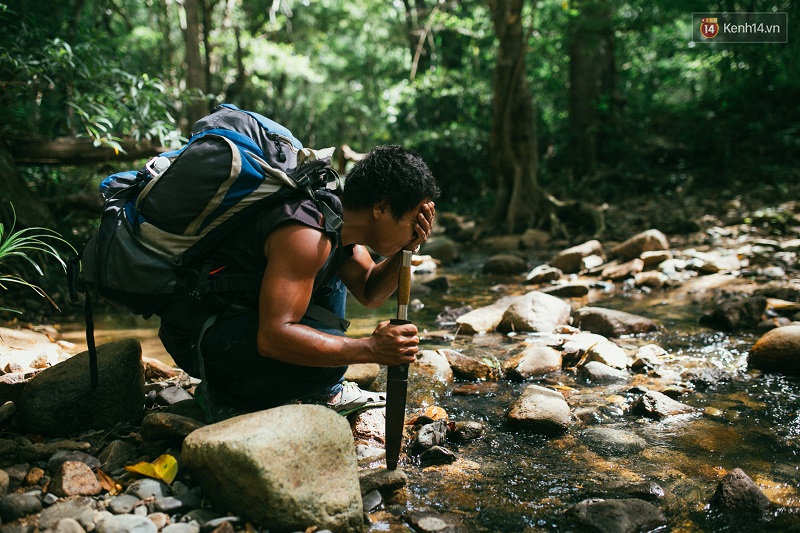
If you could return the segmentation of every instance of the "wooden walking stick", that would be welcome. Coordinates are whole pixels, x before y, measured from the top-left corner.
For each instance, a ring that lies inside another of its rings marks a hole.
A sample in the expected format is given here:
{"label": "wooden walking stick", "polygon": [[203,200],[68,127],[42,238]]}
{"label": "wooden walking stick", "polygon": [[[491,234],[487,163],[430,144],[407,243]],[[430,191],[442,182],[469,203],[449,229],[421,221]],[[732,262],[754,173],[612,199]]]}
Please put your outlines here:
{"label": "wooden walking stick", "polygon": [[[387,384],[386,417],[386,462],[388,470],[396,470],[402,443],[408,380],[408,364],[402,364],[388,367]],[[398,282],[397,297],[397,318],[391,320],[391,324],[408,324],[407,314],[410,297],[412,251],[403,250]]]}

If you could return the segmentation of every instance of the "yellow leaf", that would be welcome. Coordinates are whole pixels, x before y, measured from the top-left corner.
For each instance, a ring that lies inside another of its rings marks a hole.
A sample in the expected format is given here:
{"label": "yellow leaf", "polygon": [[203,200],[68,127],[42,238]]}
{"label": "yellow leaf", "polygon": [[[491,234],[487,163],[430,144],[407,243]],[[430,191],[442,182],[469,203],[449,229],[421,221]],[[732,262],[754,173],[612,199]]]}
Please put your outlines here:
{"label": "yellow leaf", "polygon": [[164,454],[151,463],[141,462],[132,466],[125,466],[126,470],[156,479],[159,479],[170,485],[177,475],[178,467],[176,459],[172,456],[168,454]]}
{"label": "yellow leaf", "polygon": [[97,476],[99,479],[101,485],[112,497],[120,493],[122,488],[121,485],[117,484],[110,476],[101,470],[97,468]]}

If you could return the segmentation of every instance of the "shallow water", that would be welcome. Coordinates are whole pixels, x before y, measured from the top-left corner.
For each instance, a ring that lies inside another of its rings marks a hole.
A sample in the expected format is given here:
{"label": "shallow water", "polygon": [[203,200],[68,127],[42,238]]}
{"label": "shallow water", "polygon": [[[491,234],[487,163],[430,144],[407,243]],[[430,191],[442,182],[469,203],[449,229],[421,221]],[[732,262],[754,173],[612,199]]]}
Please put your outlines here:
{"label": "shallow water", "polygon": [[[406,507],[410,511],[446,513],[467,531],[571,531],[564,512],[582,500],[595,497],[628,497],[625,487],[638,482],[655,482],[665,490],[665,497],[653,503],[666,515],[672,531],[779,531],[800,521],[795,515],[780,511],[770,523],[759,519],[729,521],[706,508],[719,480],[733,468],[742,468],[772,501],[782,506],[800,506],[800,379],[747,370],[747,352],[758,337],[752,333],[721,333],[697,325],[704,309],[692,292],[686,290],[642,292],[617,290],[612,293],[592,290],[587,300],[571,302],[577,307],[585,304],[616,308],[658,320],[664,326],[659,332],[617,340],[619,345],[631,351],[644,344],[657,343],[674,357],[659,370],[664,378],[636,375],[627,384],[584,385],[568,369],[527,383],[504,382],[477,384],[478,395],[454,395],[453,389],[468,382],[457,381],[446,390],[412,391],[408,411],[433,401],[446,410],[452,420],[481,422],[487,430],[482,438],[462,445],[448,445],[459,457],[453,465],[422,468],[406,457],[401,465],[409,476]],[[435,317],[445,306],[454,308],[469,304],[474,308],[491,303],[506,293],[525,293],[517,278],[480,276],[481,256],[472,256],[431,276],[416,276],[412,295],[425,305],[410,316],[422,331],[436,330]],[[566,435],[547,437],[509,427],[504,419],[508,407],[529,383],[559,388],[574,411],[585,412]],[[628,392],[636,383],[658,390],[677,381],[686,392],[676,399],[699,409],[697,414],[679,416],[660,422],[628,414],[626,409],[639,394]],[[98,317],[98,343],[133,334],[143,340],[145,355],[169,361],[155,335],[156,321],[125,320],[111,314]],[[504,361],[526,336],[489,335],[458,336],[451,343],[427,344],[424,349],[453,348],[476,357],[491,356]],[[591,426],[627,430],[646,440],[647,446],[640,451],[622,454],[600,447],[583,432]],[[377,322],[392,317],[395,308],[390,302],[377,310],[367,310],[350,301],[351,336],[369,335]],[[401,521],[386,513],[377,513],[371,531],[408,531]],[[427,279],[446,274],[451,282],[450,291],[424,293],[419,285]],[[79,325],[64,326],[67,338],[80,344],[82,332]]]}

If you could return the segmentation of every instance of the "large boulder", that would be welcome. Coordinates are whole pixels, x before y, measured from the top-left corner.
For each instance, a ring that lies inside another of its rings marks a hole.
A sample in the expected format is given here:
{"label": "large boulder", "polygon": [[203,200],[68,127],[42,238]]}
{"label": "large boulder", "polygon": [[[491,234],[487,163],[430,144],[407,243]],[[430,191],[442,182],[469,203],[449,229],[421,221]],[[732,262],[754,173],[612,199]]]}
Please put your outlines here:
{"label": "large boulder", "polygon": [[197,430],[187,437],[182,448],[183,461],[215,506],[277,531],[305,530],[311,526],[336,531],[361,531],[363,524],[362,503],[353,438],[347,420],[326,407],[314,405],[288,405],[233,418]]}
{"label": "large boulder", "polygon": [[141,416],[144,408],[144,370],[141,357],[141,346],[136,339],[127,339],[97,346],[98,386],[93,391],[90,384],[89,353],[84,352],[42,371],[27,383],[17,403],[17,418],[29,432],[52,436],[72,435],[90,429],[109,428],[121,422],[129,422]]}
{"label": "large boulder", "polygon": [[560,371],[562,366],[562,357],[560,352],[548,346],[538,346],[534,345],[526,347],[523,351],[507,360],[502,364],[502,368],[504,376],[512,380],[523,381],[533,377],[540,376],[552,372]]}
{"label": "large boulder", "polygon": [[633,403],[631,409],[633,413],[642,415],[651,419],[662,420],[669,417],[677,415],[693,413],[697,411],[694,407],[684,404],[673,399],[660,392],[652,391],[648,391]]}
{"label": "large boulder", "polygon": [[775,371],[796,374],[800,373],[800,325],[788,325],[771,330],[758,339],[751,349],[748,358],[748,363],[751,367],[767,371]]}
{"label": "large boulder", "polygon": [[584,266],[583,259],[590,256],[603,256],[603,248],[601,243],[597,240],[591,240],[564,250],[556,254],[549,263],[549,265],[560,270],[565,273],[576,273],[583,270]]}
{"label": "large boulder", "polygon": [[643,252],[669,250],[669,244],[666,236],[660,231],[656,229],[650,229],[634,236],[619,244],[611,249],[610,255],[620,257],[625,261],[640,257]]}
{"label": "large boulder", "polygon": [[456,320],[459,333],[468,334],[473,334],[493,331],[501,321],[505,312],[511,304],[524,296],[506,296],[491,305],[472,310],[460,316]]}
{"label": "large boulder", "polygon": [[532,291],[514,301],[504,312],[497,329],[501,331],[534,332],[552,332],[556,327],[569,324],[571,311],[571,306],[559,298],[537,291]]}
{"label": "large boulder", "polygon": [[554,390],[534,385],[529,385],[512,405],[507,415],[508,422],[514,426],[545,434],[552,434],[561,433],[567,430],[572,422],[570,409],[562,394]]}
{"label": "large boulder", "polygon": [[710,501],[711,507],[726,511],[751,512],[760,512],[765,510],[769,507],[771,502],[761,491],[756,483],[751,480],[741,469],[735,468],[720,481]]}

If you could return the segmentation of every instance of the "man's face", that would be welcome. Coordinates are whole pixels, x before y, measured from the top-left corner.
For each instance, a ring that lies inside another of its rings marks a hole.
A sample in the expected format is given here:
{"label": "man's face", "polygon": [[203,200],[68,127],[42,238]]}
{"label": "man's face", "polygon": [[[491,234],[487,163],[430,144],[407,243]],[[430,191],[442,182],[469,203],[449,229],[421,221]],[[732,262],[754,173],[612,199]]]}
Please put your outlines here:
{"label": "man's face", "polygon": [[372,247],[375,251],[384,256],[391,256],[398,252],[416,238],[415,225],[418,216],[427,200],[423,200],[413,209],[401,216],[399,220],[395,218],[388,204],[379,204],[378,209],[380,213],[376,222],[375,230],[376,242]]}

